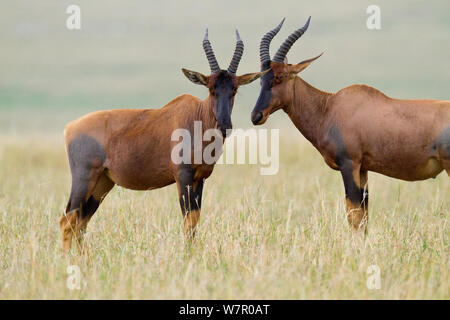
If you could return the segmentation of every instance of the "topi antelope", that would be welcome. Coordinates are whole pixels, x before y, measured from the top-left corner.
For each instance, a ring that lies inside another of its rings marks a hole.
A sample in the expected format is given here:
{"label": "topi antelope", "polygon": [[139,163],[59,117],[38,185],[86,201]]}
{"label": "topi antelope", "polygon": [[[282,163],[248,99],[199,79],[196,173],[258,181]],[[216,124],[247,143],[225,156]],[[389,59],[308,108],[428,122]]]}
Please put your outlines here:
{"label": "topi antelope", "polygon": [[251,115],[251,119],[254,125],[262,125],[272,113],[280,109],[284,110],[297,128],[313,145],[321,154],[326,162],[332,169],[340,171],[344,182],[348,223],[355,228],[366,231],[368,216],[368,170],[391,177],[409,181],[422,180],[436,177],[444,168],[450,177],[450,101],[424,100],[402,100],[390,98],[374,88],[364,85],[352,85],[333,94],[321,91],[313,87],[296,75],[307,67],[321,55],[292,65],[286,62],[286,54],[297,39],[301,37],[307,29],[310,22],[310,17],[303,27],[293,32],[284,42],[271,61],[269,51],[270,42],[279,31],[285,19],[274,29],[265,34],[260,43],[261,70],[267,72],[261,78],[260,94]]}
{"label": "topi antelope", "polygon": [[[77,239],[80,249],[82,244],[82,233],[104,198],[115,184],[132,190],[144,190],[160,188],[177,182],[181,210],[184,220],[184,230],[189,239],[194,236],[196,226],[199,221],[204,180],[211,175],[215,162],[207,165],[203,160],[200,164],[188,163],[175,164],[171,158],[171,150],[177,142],[171,141],[171,133],[180,128],[193,132],[194,128],[194,121],[201,121],[203,131],[216,128],[223,132],[219,136],[222,144],[226,131],[232,127],[231,114],[235,95],[239,86],[250,83],[261,76],[261,72],[235,76],[243,52],[244,46],[236,29],[237,41],[235,51],[228,70],[221,70],[213,52],[207,30],[202,44],[211,69],[211,75],[207,76],[190,70],[182,69],[185,76],[193,83],[206,86],[209,90],[209,95],[204,101],[187,94],[179,96],[160,109],[125,109],[93,112],[68,124],[65,129],[65,140],[72,178],[72,184],[70,196],[65,212],[60,220],[63,251],[70,251],[73,235]],[[202,142],[201,149],[205,148]]]}

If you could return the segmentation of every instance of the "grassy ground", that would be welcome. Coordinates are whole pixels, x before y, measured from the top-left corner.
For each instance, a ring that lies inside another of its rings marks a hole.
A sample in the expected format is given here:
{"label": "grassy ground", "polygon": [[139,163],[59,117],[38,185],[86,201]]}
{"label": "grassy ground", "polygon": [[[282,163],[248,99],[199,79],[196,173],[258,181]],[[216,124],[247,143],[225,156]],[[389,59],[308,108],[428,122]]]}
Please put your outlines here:
{"label": "grassy ground", "polygon": [[[90,258],[73,255],[65,259],[61,254],[58,221],[67,200],[70,183],[68,169],[60,136],[28,137],[2,136],[0,147],[0,255],[0,298],[223,298],[243,299],[266,298],[359,298],[449,298],[449,227],[448,222],[450,181],[444,173],[435,180],[412,183],[402,182],[373,174],[369,175],[371,194],[370,217],[370,233],[365,240],[351,232],[346,223],[342,187],[339,174],[327,168],[319,156],[299,135],[282,142],[280,172],[274,176],[260,176],[258,166],[218,166],[206,185],[202,216],[196,243],[190,247],[183,240],[180,214],[175,186],[147,192],[135,192],[117,188],[112,191],[90,223],[86,237],[90,248]],[[79,266],[86,285],[79,290],[69,290],[66,284],[69,275],[66,270],[69,265]],[[381,272],[381,290],[371,290],[366,287],[369,265],[378,265]]]}
{"label": "grassy ground", "polygon": [[[87,112],[100,109],[161,106],[179,94],[187,92],[205,98],[206,90],[189,82],[180,72],[181,66],[206,73],[208,68],[201,46],[204,29],[209,26],[211,41],[222,68],[227,68],[234,48],[234,28],[238,27],[245,44],[245,52],[237,73],[255,72],[259,70],[258,49],[260,37],[286,16],[285,26],[273,43],[272,54],[288,34],[312,15],[311,27],[288,54],[289,61],[295,63],[326,50],[325,54],[302,74],[303,78],[320,89],[332,92],[354,83],[364,83],[377,87],[390,96],[400,98],[448,99],[450,41],[444,41],[449,38],[448,1],[378,1],[382,16],[382,30],[370,31],[366,28],[366,9],[373,1],[299,1],[294,0],[278,1],[126,1],[77,1],[82,11],[82,30],[67,31],[65,10],[72,1],[42,1],[3,0],[0,8],[0,298],[357,298],[449,298],[449,242],[450,180],[444,173],[435,180],[407,183],[370,173],[370,232],[365,241],[351,232],[346,224],[342,182],[339,174],[326,167],[319,155],[301,136],[281,112],[273,115],[264,127],[281,128],[280,171],[276,176],[260,176],[258,166],[218,166],[205,187],[203,210],[197,242],[191,248],[184,243],[175,186],[149,192],[134,192],[118,188],[112,191],[89,225],[87,238],[91,253],[89,258],[76,256],[61,257],[58,221],[68,198],[70,179],[62,138],[63,125]],[[256,82],[238,91],[232,120],[236,127],[250,127],[250,113],[260,85]],[[68,290],[68,265],[78,265],[87,285],[80,290]],[[366,285],[370,265],[378,265],[381,272],[381,290],[369,290]]]}

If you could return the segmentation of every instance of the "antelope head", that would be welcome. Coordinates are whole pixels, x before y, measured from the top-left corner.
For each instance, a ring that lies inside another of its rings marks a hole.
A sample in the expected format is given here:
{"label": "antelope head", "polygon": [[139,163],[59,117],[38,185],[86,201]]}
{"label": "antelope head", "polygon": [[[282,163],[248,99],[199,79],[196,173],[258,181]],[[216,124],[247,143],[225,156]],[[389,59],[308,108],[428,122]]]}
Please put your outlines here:
{"label": "antelope head", "polygon": [[264,72],[253,73],[236,76],[236,72],[244,50],[244,45],[236,29],[236,45],[233,57],[227,70],[221,70],[217,61],[209,40],[208,39],[208,29],[206,32],[203,42],[203,47],[212,73],[208,76],[201,73],[189,70],[183,68],[182,71],[187,78],[194,83],[206,86],[209,90],[210,97],[212,102],[213,113],[217,123],[217,127],[221,132],[224,137],[231,131],[227,129],[232,129],[231,114],[234,101],[234,97],[237,92],[239,86],[248,84],[260,77]]}
{"label": "antelope head", "polygon": [[264,35],[260,43],[260,49],[261,71],[264,73],[261,78],[261,90],[255,106],[251,114],[251,120],[254,125],[260,125],[264,123],[272,113],[280,109],[285,109],[293,94],[293,84],[292,82],[296,75],[307,67],[315,60],[323,54],[321,54],[311,59],[305,60],[297,64],[288,64],[286,56],[291,47],[307,30],[310,22],[310,16],[304,26],[294,32],[285,40],[276,53],[271,61],[270,56],[269,49],[271,41],[281,28],[284,20],[275,28]]}

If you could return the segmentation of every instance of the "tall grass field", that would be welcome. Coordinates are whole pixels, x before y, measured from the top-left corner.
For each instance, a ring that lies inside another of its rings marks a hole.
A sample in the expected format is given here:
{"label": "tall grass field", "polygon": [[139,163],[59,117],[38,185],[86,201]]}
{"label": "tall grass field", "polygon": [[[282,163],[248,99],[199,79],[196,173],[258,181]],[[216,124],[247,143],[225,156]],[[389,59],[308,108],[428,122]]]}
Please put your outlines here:
{"label": "tall grass field", "polygon": [[[201,44],[205,28],[209,27],[209,37],[222,68],[227,68],[235,48],[234,28],[238,28],[246,48],[237,74],[259,71],[259,39],[286,16],[285,26],[272,43],[272,55],[288,34],[312,16],[310,28],[287,55],[291,64],[326,52],[300,76],[318,89],[333,92],[355,83],[366,83],[395,98],[450,99],[450,26],[448,1],[378,1],[381,11],[382,30],[368,30],[366,26],[368,1],[225,1],[126,1],[76,1],[82,11],[82,30],[68,30],[66,8],[72,1],[21,1],[3,0],[0,9],[0,299],[450,299],[449,246],[450,180],[445,171],[435,179],[417,182],[405,182],[369,172],[369,231],[366,236],[353,232],[347,224],[343,183],[339,172],[331,170],[311,144],[302,137],[282,111],[275,113],[262,128],[280,130],[279,172],[274,176],[262,176],[258,165],[217,165],[204,187],[201,218],[195,242],[185,242],[176,185],[143,193],[114,187],[90,222],[85,237],[89,253],[80,255],[74,249],[67,257],[62,254],[59,221],[68,200],[71,178],[62,136],[65,123],[94,110],[118,108],[159,108],[183,92],[206,98],[207,90],[188,81],[179,70],[183,67],[205,73],[210,71]],[[251,128],[250,114],[259,93],[259,81],[238,91],[232,115],[234,128]],[[380,281],[373,287],[374,271]],[[74,271],[80,276],[74,288]]]}

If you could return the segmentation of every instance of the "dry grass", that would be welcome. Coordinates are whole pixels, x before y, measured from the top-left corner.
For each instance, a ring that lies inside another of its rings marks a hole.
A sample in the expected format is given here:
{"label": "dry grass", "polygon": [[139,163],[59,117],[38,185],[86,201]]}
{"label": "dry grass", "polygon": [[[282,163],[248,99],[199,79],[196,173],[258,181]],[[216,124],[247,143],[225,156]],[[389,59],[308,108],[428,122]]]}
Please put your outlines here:
{"label": "dry grass", "polygon": [[[175,298],[219,298],[230,299],[281,298],[290,299],[307,298],[360,299],[449,298],[449,278],[448,224],[450,179],[443,173],[436,180],[408,183],[371,174],[369,180],[371,190],[370,233],[366,239],[349,231],[345,217],[342,185],[339,174],[327,168],[318,154],[297,134],[284,136],[281,152],[280,172],[276,176],[263,177],[256,166],[218,166],[206,185],[202,217],[196,243],[190,247],[183,239],[175,186],[148,192],[134,192],[118,188],[113,190],[90,223],[86,237],[90,248],[90,257],[74,255],[64,259],[61,254],[58,221],[67,201],[70,179],[62,142],[59,136],[0,136],[0,298],[52,299],[63,298],[95,299],[100,298],[168,299]],[[68,265],[78,265],[87,284],[80,290],[69,290],[66,285]],[[368,265],[380,266],[382,285],[381,290],[369,290],[366,285]]]}

